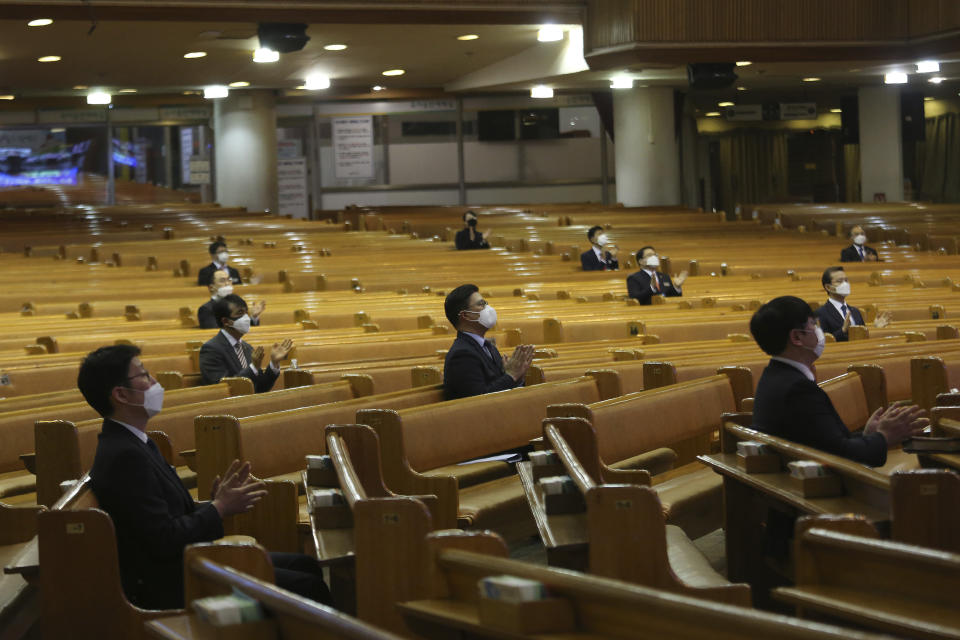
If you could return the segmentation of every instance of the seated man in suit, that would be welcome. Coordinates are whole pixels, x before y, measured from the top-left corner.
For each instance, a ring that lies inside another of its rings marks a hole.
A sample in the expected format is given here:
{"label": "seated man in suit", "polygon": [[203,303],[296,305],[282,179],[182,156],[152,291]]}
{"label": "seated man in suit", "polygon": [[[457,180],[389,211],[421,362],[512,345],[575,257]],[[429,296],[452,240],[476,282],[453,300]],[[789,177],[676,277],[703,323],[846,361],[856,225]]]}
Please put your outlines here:
{"label": "seated man in suit", "polygon": [[202,346],[199,355],[199,364],[202,377],[202,384],[216,384],[223,378],[239,376],[250,378],[253,382],[256,393],[270,391],[279,375],[279,363],[286,358],[293,346],[292,340],[286,339],[281,343],[274,343],[271,350],[270,363],[267,369],[262,369],[261,365],[264,355],[263,347],[254,348],[241,339],[251,328],[251,320],[246,303],[242,298],[231,293],[213,304],[213,311],[217,324],[222,330]]}
{"label": "seated man in suit", "polygon": [[618,270],[617,249],[616,245],[610,245],[612,250],[604,250],[610,242],[600,225],[589,228],[587,235],[592,247],[580,256],[583,271],[595,271]]}
{"label": "seated man in suit", "polygon": [[[822,274],[822,284],[829,297],[827,302],[819,307],[816,313],[821,329],[826,333],[832,334],[837,341],[849,341],[848,331],[850,326],[863,326],[864,322],[861,312],[855,307],[846,304],[846,299],[851,291],[849,280],[842,267],[830,267]],[[889,311],[885,311],[878,315],[875,321],[875,327],[880,328],[887,327],[891,318]]]}
{"label": "seated man in suit", "polygon": [[[250,465],[234,461],[224,475],[213,480],[210,502],[196,503],[147,434],[149,419],[162,410],[164,390],[144,367],[139,357],[140,349],[132,344],[101,347],[88,355],[81,364],[77,384],[85,399],[104,419],[91,472],[91,485],[100,507],[110,515],[115,528],[122,588],[132,604],[145,609],[172,609],[184,606],[183,552],[187,544],[216,540],[224,535],[223,522],[225,518],[248,511],[265,495],[264,485],[249,474]],[[301,554],[271,554],[277,585],[322,602],[330,602],[329,595],[318,562]]]}
{"label": "seated man in suit", "polygon": [[477,222],[477,217],[474,211],[468,210],[463,214],[464,225],[464,229],[458,231],[455,237],[455,245],[457,250],[482,249],[486,249],[490,248],[487,238],[491,232],[489,229],[485,232],[481,233],[476,230]]}
{"label": "seated man in suit", "polygon": [[[233,289],[228,272],[224,270],[218,270],[213,273],[211,284],[209,285],[210,299],[198,308],[197,316],[199,328],[204,329],[209,329],[218,327],[213,311],[213,304],[224,297],[233,293]],[[265,301],[256,301],[250,309],[251,326],[260,326],[260,316],[265,307]]]}
{"label": "seated man in suit", "polygon": [[885,463],[888,449],[894,447],[929,423],[920,407],[893,405],[875,410],[861,433],[851,433],[839,416],[828,396],[815,382],[814,362],[822,353],[825,344],[823,332],[816,324],[813,312],[807,302],[792,296],[781,296],[760,307],[751,318],[750,330],[759,347],[772,357],[758,383],[754,401],[753,424],[757,430],[809,446],[871,466],[880,466]]}
{"label": "seated man in suit", "polygon": [[851,245],[843,249],[840,256],[840,262],[875,262],[879,261],[877,252],[872,248],[866,245],[866,237],[863,228],[858,225],[852,228],[850,232]]}
{"label": "seated man in suit", "polygon": [[533,358],[533,345],[519,345],[505,363],[493,342],[484,338],[485,333],[496,325],[497,317],[495,309],[484,300],[475,285],[467,284],[456,288],[447,295],[444,306],[447,319],[458,331],[457,336],[446,356],[444,370],[444,390],[446,399],[461,398],[514,388],[522,385],[525,374]]}
{"label": "seated man in suit", "polygon": [[209,286],[212,282],[214,272],[220,270],[227,270],[230,280],[234,284],[243,284],[239,272],[233,267],[228,265],[229,255],[226,243],[221,240],[216,240],[210,245],[208,250],[211,258],[211,263],[198,271],[197,286]]}
{"label": "seated man in suit", "polygon": [[678,274],[675,279],[671,280],[670,275],[659,271],[660,261],[653,246],[645,246],[638,251],[636,255],[638,264],[643,268],[627,278],[628,296],[637,300],[642,305],[650,305],[653,296],[676,297],[682,296],[682,286],[688,275],[685,270]]}

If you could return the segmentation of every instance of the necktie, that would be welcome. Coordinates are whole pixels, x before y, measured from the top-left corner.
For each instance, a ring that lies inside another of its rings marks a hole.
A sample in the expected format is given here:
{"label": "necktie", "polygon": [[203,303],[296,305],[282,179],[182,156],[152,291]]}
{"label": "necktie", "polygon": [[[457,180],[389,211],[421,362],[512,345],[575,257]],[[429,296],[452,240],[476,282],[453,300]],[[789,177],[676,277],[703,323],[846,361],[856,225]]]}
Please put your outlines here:
{"label": "necktie", "polygon": [[246,359],[241,341],[238,341],[235,345],[235,349],[241,366],[241,370],[247,368],[248,364]]}
{"label": "necktie", "polygon": [[495,356],[494,358],[493,351],[494,347],[491,341],[485,339],[484,344],[484,348],[487,354],[491,359],[491,360],[495,361]]}
{"label": "necktie", "polygon": [[864,252],[861,246],[858,245],[857,247],[860,257],[861,261],[865,260],[864,259]]}
{"label": "necktie", "polygon": [[658,292],[661,290],[659,278],[659,275],[655,272],[652,277],[652,281],[654,290]]}
{"label": "necktie", "polygon": [[159,450],[156,444],[152,439],[148,437],[146,445],[151,454],[157,459],[162,462],[165,467],[168,465],[162,454]]}
{"label": "necktie", "polygon": [[847,305],[843,304],[842,303],[840,310],[841,312],[841,316],[845,318],[848,310]]}

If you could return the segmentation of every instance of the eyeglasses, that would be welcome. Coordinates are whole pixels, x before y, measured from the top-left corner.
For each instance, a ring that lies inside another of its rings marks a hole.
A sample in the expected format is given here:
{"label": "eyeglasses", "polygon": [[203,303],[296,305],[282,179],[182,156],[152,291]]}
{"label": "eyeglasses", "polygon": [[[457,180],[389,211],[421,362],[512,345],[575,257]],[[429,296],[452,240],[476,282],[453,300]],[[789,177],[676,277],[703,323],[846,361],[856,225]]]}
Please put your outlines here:
{"label": "eyeglasses", "polygon": [[145,377],[149,379],[151,377],[150,373],[146,370],[144,370],[144,371],[133,376],[131,376],[127,377],[127,380],[132,380],[141,377]]}

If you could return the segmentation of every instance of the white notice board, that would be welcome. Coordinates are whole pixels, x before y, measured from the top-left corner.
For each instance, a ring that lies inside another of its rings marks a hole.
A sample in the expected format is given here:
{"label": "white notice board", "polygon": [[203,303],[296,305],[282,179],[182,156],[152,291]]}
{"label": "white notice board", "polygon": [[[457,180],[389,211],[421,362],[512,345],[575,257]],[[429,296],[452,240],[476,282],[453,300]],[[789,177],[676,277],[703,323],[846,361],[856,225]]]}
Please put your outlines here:
{"label": "white notice board", "polygon": [[291,215],[298,218],[309,218],[309,208],[307,188],[307,166],[305,157],[278,160],[278,211],[280,215]]}
{"label": "white notice board", "polygon": [[373,116],[356,116],[354,117],[340,117],[332,119],[332,132],[336,178],[374,178],[373,139]]}

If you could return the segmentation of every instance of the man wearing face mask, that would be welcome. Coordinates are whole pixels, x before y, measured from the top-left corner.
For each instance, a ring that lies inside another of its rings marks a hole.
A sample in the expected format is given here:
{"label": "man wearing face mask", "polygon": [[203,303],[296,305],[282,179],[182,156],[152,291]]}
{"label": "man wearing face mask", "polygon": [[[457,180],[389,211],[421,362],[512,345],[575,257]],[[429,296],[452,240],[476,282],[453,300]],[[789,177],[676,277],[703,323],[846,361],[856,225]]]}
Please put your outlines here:
{"label": "man wearing face mask", "polygon": [[757,430],[809,446],[871,466],[880,466],[885,463],[888,448],[894,447],[929,423],[918,406],[892,406],[876,409],[861,432],[851,433],[839,416],[827,394],[816,384],[814,363],[824,350],[824,334],[815,323],[815,317],[807,302],[792,296],[783,296],[772,300],[758,309],[750,320],[750,330],[759,347],[772,358],[759,379],[754,401],[753,424]]}
{"label": "man wearing face mask", "polygon": [[293,346],[292,340],[287,339],[272,346],[269,366],[265,369],[260,368],[265,353],[263,347],[254,348],[241,339],[250,330],[251,320],[246,303],[242,298],[234,294],[230,294],[213,304],[213,312],[221,331],[201,347],[199,355],[199,363],[203,384],[216,384],[223,378],[239,376],[251,378],[256,393],[270,391],[279,375],[279,363],[286,358]]}
{"label": "man wearing face mask", "polygon": [[629,276],[627,280],[628,296],[637,300],[642,305],[651,305],[653,296],[676,297],[682,296],[682,286],[688,276],[687,271],[683,271],[672,280],[670,275],[659,271],[660,261],[653,246],[645,246],[638,251],[636,255],[638,264],[642,266],[642,270]]}
{"label": "man wearing face mask", "polygon": [[[849,341],[848,333],[850,326],[863,326],[864,322],[860,310],[855,307],[846,304],[846,298],[851,294],[851,288],[848,277],[842,267],[830,267],[822,274],[822,284],[829,296],[828,301],[819,307],[816,313],[821,329],[826,333],[832,334],[837,341]],[[889,312],[885,311],[878,315],[875,321],[875,327],[880,328],[887,327],[891,318]]]}
{"label": "man wearing face mask", "polygon": [[492,231],[488,230],[482,234],[476,230],[477,222],[477,217],[474,211],[469,210],[464,213],[463,218],[465,226],[462,230],[458,231],[455,237],[455,245],[457,250],[480,249],[488,249],[490,246],[486,239]]}
{"label": "man wearing face mask", "polygon": [[[590,249],[580,255],[583,271],[597,271],[618,270],[617,249],[615,245],[611,245],[607,236],[603,231],[602,227],[597,225],[590,228],[586,234],[592,245]],[[611,251],[604,249],[610,244]]]}
{"label": "man wearing face mask", "polygon": [[457,336],[446,356],[444,370],[444,389],[446,399],[462,398],[515,388],[522,385],[527,369],[532,361],[534,349],[532,345],[519,345],[505,363],[494,342],[484,338],[486,332],[496,326],[497,316],[495,309],[484,301],[476,285],[466,284],[456,288],[447,295],[444,306],[446,317],[457,330]]}
{"label": "man wearing face mask", "polygon": [[840,256],[840,262],[875,262],[879,261],[877,252],[872,248],[866,245],[866,237],[862,226],[857,225],[852,228],[850,233],[851,245],[843,249]]}
{"label": "man wearing face mask", "polygon": [[[213,273],[212,281],[209,288],[211,298],[205,304],[198,308],[197,316],[199,328],[204,329],[209,329],[218,327],[213,311],[213,303],[234,292],[227,270],[218,270]],[[260,316],[265,307],[265,301],[256,301],[250,309],[251,326],[260,326]]]}
{"label": "man wearing face mask", "polygon": [[210,245],[208,250],[211,257],[211,263],[201,269],[198,273],[197,286],[208,286],[212,283],[214,271],[225,270],[229,273],[230,282],[235,285],[243,284],[239,272],[233,267],[228,264],[229,258],[229,254],[226,243],[221,240],[217,240]]}

